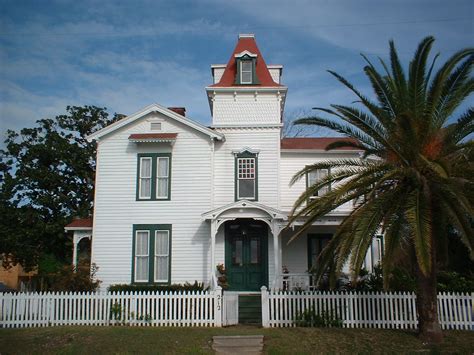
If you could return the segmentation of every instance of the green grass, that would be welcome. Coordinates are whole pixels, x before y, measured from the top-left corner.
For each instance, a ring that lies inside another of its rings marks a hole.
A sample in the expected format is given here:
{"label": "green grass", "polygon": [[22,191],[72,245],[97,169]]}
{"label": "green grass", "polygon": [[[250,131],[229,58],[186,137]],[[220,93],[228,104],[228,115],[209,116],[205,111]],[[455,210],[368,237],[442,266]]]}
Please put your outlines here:
{"label": "green grass", "polygon": [[76,326],[74,327],[60,327],[17,329],[0,329],[0,351],[1,355],[12,354],[105,354],[160,353],[173,354],[192,353],[205,354],[212,353],[211,340],[213,335],[237,335],[260,334],[265,335],[265,353],[274,354],[345,353],[408,353],[419,352],[472,354],[474,350],[474,332],[462,331],[453,331],[445,332],[445,341],[441,346],[434,348],[424,346],[417,338],[415,333],[395,330],[365,329],[290,328],[265,329],[254,327],[205,328],[131,327],[100,327]]}

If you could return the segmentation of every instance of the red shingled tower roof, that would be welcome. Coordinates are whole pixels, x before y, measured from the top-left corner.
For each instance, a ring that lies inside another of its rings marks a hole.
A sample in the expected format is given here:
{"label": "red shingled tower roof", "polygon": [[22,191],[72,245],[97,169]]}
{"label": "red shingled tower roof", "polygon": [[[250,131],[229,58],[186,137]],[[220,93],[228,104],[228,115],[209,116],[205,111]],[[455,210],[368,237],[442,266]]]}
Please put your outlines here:
{"label": "red shingled tower roof", "polygon": [[[237,44],[233,52],[222,76],[219,82],[210,87],[241,87],[247,85],[236,85],[235,82],[236,72],[237,68],[235,55],[246,51],[257,55],[256,60],[256,75],[259,81],[258,86],[267,87],[280,87],[281,85],[274,82],[261,53],[258,48],[254,36],[248,35],[250,36],[239,36]],[[252,87],[256,85],[248,85]]]}

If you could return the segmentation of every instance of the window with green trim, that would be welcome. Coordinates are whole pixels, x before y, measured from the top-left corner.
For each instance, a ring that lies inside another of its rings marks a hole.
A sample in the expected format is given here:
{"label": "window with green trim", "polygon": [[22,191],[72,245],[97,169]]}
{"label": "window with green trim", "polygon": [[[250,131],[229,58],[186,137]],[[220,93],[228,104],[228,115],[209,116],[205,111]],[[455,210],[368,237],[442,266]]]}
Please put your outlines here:
{"label": "window with green trim", "polygon": [[137,200],[170,200],[171,190],[171,153],[145,153],[143,154],[138,154],[137,185],[137,191],[136,196]]}
{"label": "window with green trim", "polygon": [[133,240],[132,283],[155,283],[166,284],[170,283],[171,253],[171,225],[134,225],[133,230]]}
{"label": "window with green trim", "polygon": [[[307,172],[306,177],[306,187],[307,189],[317,183],[324,179],[328,176],[330,175],[330,169],[317,169],[319,170],[315,170]],[[331,186],[330,185],[326,185],[317,191],[313,193],[313,197],[322,196],[331,190]]]}
{"label": "window with green trim", "polygon": [[246,85],[252,85],[259,84],[258,78],[256,74],[256,63],[257,57],[252,57],[248,55],[245,55],[239,58],[236,58],[236,71],[235,84]]}
{"label": "window with green trim", "polygon": [[240,200],[244,199],[258,201],[258,162],[257,155],[246,151],[245,152],[237,154],[235,158],[235,199]]}
{"label": "window with green trim", "polygon": [[317,260],[322,251],[326,246],[332,237],[332,234],[307,234],[308,242],[308,270],[312,270],[312,268],[317,266]]}

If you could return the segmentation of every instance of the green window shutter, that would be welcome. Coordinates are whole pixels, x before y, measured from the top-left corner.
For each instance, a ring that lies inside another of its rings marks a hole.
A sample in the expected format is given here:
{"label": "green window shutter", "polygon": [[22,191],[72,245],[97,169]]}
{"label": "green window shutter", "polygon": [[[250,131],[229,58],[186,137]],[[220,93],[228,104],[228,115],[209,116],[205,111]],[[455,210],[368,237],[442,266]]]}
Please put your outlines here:
{"label": "green window shutter", "polygon": [[[234,189],[235,201],[245,199],[253,201],[258,201],[258,154],[251,153],[247,151],[243,152],[235,155],[234,170]],[[253,183],[253,196],[249,197],[242,193],[241,190],[245,188],[249,188],[251,185],[251,180]]]}
{"label": "green window shutter", "polygon": [[[136,201],[167,201],[171,199],[172,162],[172,157],[171,153],[141,153],[137,155],[137,168],[136,191]],[[143,193],[141,188],[144,184],[143,173],[144,170],[142,164],[145,161],[151,161],[151,177],[150,188],[151,196],[146,198],[143,197]],[[163,165],[159,163],[166,160],[168,161],[167,168],[167,177],[163,175],[158,176],[158,171],[164,171]],[[167,183],[167,195],[162,195],[162,197],[158,197],[158,193],[161,191],[166,191],[166,188],[163,189],[163,185],[157,186],[164,183]],[[159,159],[164,158],[166,159]]]}
{"label": "green window shutter", "polygon": [[[135,284],[171,284],[172,234],[172,224],[137,224],[133,226],[132,251],[132,267],[131,282]],[[157,236],[164,235],[163,231],[168,233],[167,243],[161,243],[159,253],[162,258],[165,253],[162,247],[165,244],[168,250],[167,251],[166,280],[164,280],[163,275],[158,267],[156,270],[160,275],[161,280],[155,281],[156,277],[155,269],[157,265],[156,258],[159,264],[160,255],[158,258],[155,252],[157,244]],[[146,259],[143,254],[144,247],[137,251],[137,238],[141,238],[146,232],[148,236],[148,246],[147,250],[148,258]],[[143,268],[143,264],[144,260],[147,260],[146,270],[148,271],[147,280],[141,279],[136,279],[136,268],[139,267]]]}

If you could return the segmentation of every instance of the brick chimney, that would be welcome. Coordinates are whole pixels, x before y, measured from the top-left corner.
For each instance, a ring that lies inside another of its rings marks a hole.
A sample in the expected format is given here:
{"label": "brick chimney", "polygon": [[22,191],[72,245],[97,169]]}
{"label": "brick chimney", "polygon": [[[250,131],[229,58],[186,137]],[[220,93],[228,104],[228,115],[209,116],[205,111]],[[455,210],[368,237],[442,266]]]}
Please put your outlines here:
{"label": "brick chimney", "polygon": [[186,111],[185,107],[168,107],[169,110],[174,111],[174,112],[183,116],[186,116]]}

